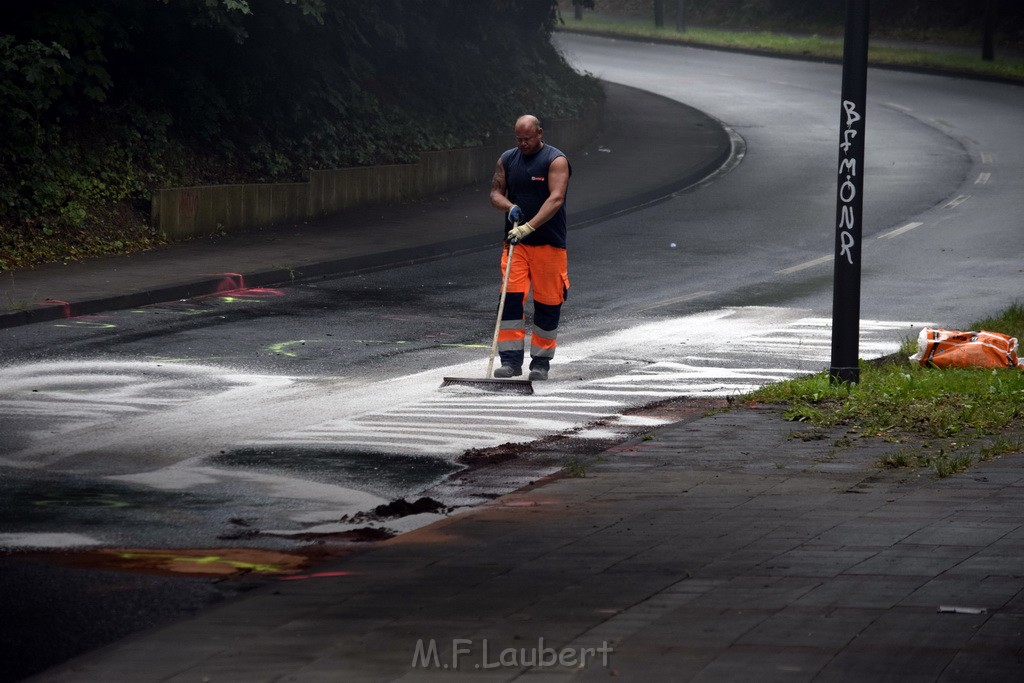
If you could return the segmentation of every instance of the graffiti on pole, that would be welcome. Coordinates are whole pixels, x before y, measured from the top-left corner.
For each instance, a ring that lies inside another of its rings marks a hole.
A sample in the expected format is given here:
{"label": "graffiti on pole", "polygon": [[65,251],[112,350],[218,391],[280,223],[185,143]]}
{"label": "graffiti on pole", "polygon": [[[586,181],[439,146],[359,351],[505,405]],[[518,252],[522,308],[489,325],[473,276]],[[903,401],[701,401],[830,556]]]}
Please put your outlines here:
{"label": "graffiti on pole", "polygon": [[857,111],[857,103],[845,99],[842,104],[845,115],[841,134],[839,172],[840,179],[838,191],[839,205],[838,239],[840,259],[845,258],[851,266],[854,262],[854,249],[856,242],[858,211],[857,202],[859,182],[857,163],[859,159],[850,153],[855,140],[860,133],[857,123],[863,118]]}

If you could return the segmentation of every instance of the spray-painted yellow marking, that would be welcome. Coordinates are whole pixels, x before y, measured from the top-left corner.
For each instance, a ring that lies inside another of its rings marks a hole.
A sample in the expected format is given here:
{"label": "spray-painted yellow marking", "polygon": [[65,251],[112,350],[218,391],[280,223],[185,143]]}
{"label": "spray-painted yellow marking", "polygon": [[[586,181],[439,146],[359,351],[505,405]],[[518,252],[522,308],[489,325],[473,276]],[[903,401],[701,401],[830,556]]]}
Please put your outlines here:
{"label": "spray-painted yellow marking", "polygon": [[295,574],[303,570],[310,562],[304,555],[253,548],[112,548],[82,553],[76,560],[80,562],[106,568],[113,568],[136,572],[153,572],[210,576],[227,576],[243,573],[276,574]]}
{"label": "spray-painted yellow marking", "polygon": [[282,342],[270,345],[266,348],[273,353],[289,357],[298,357],[297,353],[287,349],[296,345],[304,345],[307,343],[317,343],[322,340],[295,340],[291,341]]}
{"label": "spray-painted yellow marking", "polygon": [[223,564],[233,569],[264,573],[282,573],[290,570],[282,565],[254,563],[228,559],[218,556],[187,556],[159,553],[128,553],[119,553],[119,557],[126,559],[163,559],[175,562],[203,565]]}
{"label": "spray-painted yellow marking", "polygon": [[232,296],[221,296],[217,298],[221,301],[227,303],[254,303],[258,302],[262,304],[263,300],[259,299],[238,297]]}
{"label": "spray-painted yellow marking", "polygon": [[110,323],[102,323],[90,321],[74,320],[74,325],[62,324],[64,323],[55,324],[54,327],[72,327],[76,325],[84,326],[102,329],[107,329],[116,328],[117,325]]}

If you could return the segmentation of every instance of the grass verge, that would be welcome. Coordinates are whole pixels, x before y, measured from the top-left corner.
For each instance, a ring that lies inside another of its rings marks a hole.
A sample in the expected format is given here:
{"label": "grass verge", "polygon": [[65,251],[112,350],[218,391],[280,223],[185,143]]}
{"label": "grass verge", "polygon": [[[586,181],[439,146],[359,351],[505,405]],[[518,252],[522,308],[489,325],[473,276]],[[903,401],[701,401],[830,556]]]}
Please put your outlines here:
{"label": "grass verge", "polygon": [[[603,18],[584,15],[582,20],[567,19],[563,29],[595,34],[648,39],[694,46],[746,50],[796,57],[841,60],[843,53],[843,38],[814,35],[793,35],[764,31],[737,31],[692,27],[680,33],[673,27],[656,28],[649,21]],[[998,57],[992,61],[982,61],[980,45],[975,54],[966,49],[942,49],[932,45],[906,46],[880,42],[869,45],[869,63],[876,65],[898,66],[970,75],[984,76],[1024,82],[1024,59],[1017,57]]]}
{"label": "grass verge", "polygon": [[[1015,436],[1024,428],[1024,372],[1018,369],[938,369],[917,365],[908,360],[916,345],[916,340],[907,340],[897,355],[879,361],[862,363],[859,384],[833,384],[826,372],[769,385],[743,397],[741,401],[782,405],[785,419],[810,423],[821,428],[844,426],[851,432],[870,437],[878,437],[906,445],[878,461],[881,468],[932,467],[940,478],[964,470],[974,462],[1024,450],[1024,442]],[[997,316],[978,321],[970,329],[985,329],[1024,339],[1024,305],[1016,303]],[[979,445],[984,438],[989,444]]]}

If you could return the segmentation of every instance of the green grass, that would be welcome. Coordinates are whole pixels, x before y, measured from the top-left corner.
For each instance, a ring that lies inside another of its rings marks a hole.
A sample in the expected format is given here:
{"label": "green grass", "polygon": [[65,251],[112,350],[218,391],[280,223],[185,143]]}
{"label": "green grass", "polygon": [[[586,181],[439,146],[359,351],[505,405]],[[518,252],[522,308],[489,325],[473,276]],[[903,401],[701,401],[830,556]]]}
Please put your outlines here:
{"label": "green grass", "polygon": [[584,459],[577,456],[570,456],[565,459],[563,463],[563,470],[567,476],[575,478],[585,478],[587,470],[588,462]]}
{"label": "green grass", "polygon": [[[795,56],[826,59],[842,59],[843,38],[814,35],[797,36],[765,31],[734,31],[692,27],[681,33],[673,27],[657,28],[649,21],[623,19],[615,20],[585,15],[583,20],[566,19],[564,28],[588,33],[652,39],[696,46],[751,50]],[[1001,58],[997,50],[997,59],[987,62],[981,59],[980,44],[975,55],[959,50],[950,51],[931,49],[925,44],[918,48],[900,47],[883,44],[869,44],[869,62],[879,65],[893,65],[989,76],[1024,81],[1024,58]]]}
{"label": "green grass", "polygon": [[1024,304],[1015,303],[1002,312],[998,317],[986,318],[977,321],[971,329],[981,329],[1000,332],[1015,337],[1019,340],[1024,339]]}
{"label": "green grass", "polygon": [[[917,442],[919,450],[906,446],[878,461],[882,468],[932,466],[940,478],[961,471],[973,463],[974,457],[962,451],[982,437],[995,437],[991,444],[980,449],[976,458],[984,460],[1023,450],[1021,440],[1004,436],[1004,431],[1024,429],[1024,373],[1019,369],[938,369],[920,366],[907,360],[916,345],[915,340],[907,340],[897,355],[882,362],[860,362],[860,380],[857,384],[833,383],[826,372],[769,385],[743,397],[742,401],[782,405],[785,419],[810,423],[822,428],[844,426],[851,432],[901,443]],[[1024,338],[1024,306],[1015,303],[998,316],[979,321],[969,328],[1002,332],[1019,339]]]}
{"label": "green grass", "polygon": [[1004,427],[1024,414],[1024,374],[1020,370],[954,369],[938,370],[901,363],[892,363],[877,367],[862,362],[860,382],[855,385],[832,383],[826,372],[765,387],[748,396],[746,400],[787,405],[785,415],[787,419],[810,423],[817,426],[855,425],[860,433],[882,436],[899,431],[907,431],[927,437],[947,437],[970,431],[982,433]]}
{"label": "green grass", "polygon": [[[943,478],[968,470],[976,461],[989,461],[995,458],[988,449],[983,448],[977,457],[968,452],[960,452],[956,454],[950,454],[940,448],[937,454],[932,454],[926,447],[916,451],[910,448],[902,448],[879,459],[877,465],[883,469],[913,468],[914,469],[929,468],[933,469],[937,477]],[[1018,448],[1014,450],[999,450],[999,455],[1013,452],[1020,452]],[[964,444],[960,447],[966,447],[970,444]]]}

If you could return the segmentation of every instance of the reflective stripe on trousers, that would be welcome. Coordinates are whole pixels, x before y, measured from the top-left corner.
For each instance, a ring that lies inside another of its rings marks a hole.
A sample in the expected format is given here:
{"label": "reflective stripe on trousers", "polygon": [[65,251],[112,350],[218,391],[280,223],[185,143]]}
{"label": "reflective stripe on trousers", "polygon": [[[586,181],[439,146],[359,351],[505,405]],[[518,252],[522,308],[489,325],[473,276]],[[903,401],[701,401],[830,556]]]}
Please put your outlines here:
{"label": "reflective stripe on trousers", "polygon": [[[516,245],[498,339],[498,347],[503,364],[521,368],[524,358],[526,330],[525,319],[525,304],[527,293],[532,289],[534,301],[534,316],[531,332],[531,367],[547,367],[556,350],[561,304],[565,299],[569,285],[566,266],[566,250],[544,245],[540,246]],[[501,267],[503,277],[507,256],[507,246],[502,257]]]}

